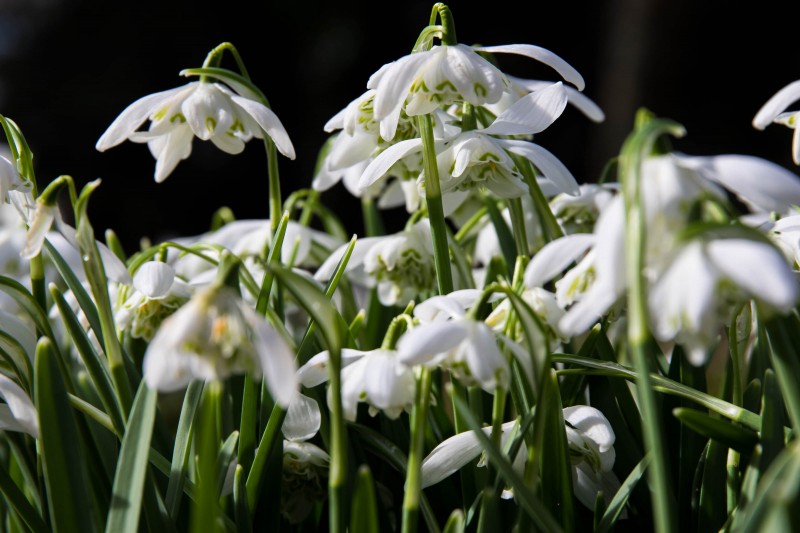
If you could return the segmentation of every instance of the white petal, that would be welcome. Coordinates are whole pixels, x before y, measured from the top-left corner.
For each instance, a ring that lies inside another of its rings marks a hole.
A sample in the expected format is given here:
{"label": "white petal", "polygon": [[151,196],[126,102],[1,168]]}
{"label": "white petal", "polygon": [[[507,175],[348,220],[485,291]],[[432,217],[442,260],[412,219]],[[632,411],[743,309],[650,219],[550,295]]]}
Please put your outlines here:
{"label": "white petal", "polygon": [[784,312],[791,310],[798,298],[798,284],[783,255],[770,245],[762,242],[744,239],[718,239],[707,244],[708,254],[715,266],[752,296],[769,304]]}
{"label": "white petal", "polygon": [[[299,381],[304,387],[309,388],[314,387],[328,380],[328,371],[329,353],[327,350],[317,354],[312,357],[298,370],[297,375]],[[341,354],[341,361],[342,369],[361,358],[365,354],[362,351],[344,348]]]}
{"label": "white petal", "polygon": [[487,134],[506,135],[533,134],[541,132],[554,122],[562,113],[568,101],[567,94],[562,83],[558,82],[545,88],[532,92],[516,102],[499,116],[495,120],[489,127],[481,131]]}
{"label": "white petal", "polygon": [[292,160],[296,157],[294,148],[288,135],[280,120],[274,112],[261,103],[244,97],[234,95],[230,98],[255,120],[273,141],[280,153]]}
{"label": "white petal", "polygon": [[302,394],[297,394],[288,407],[282,428],[284,438],[291,441],[304,441],[313,437],[319,430],[321,423],[321,415],[319,407],[315,400]]}
{"label": "white petal", "polygon": [[469,336],[461,345],[467,365],[473,378],[479,382],[484,390],[493,391],[499,386],[506,386],[509,372],[508,363],[501,353],[497,345],[493,331],[483,322],[471,322],[469,330]]}
{"label": "white petal", "polygon": [[524,278],[524,284],[528,287],[538,287],[557,276],[573,262],[579,259],[595,242],[595,236],[591,234],[573,234],[555,240],[542,247],[539,252],[535,254],[525,271]]}
{"label": "white petal", "polygon": [[298,394],[297,366],[294,353],[283,338],[273,328],[266,320],[256,314],[247,307],[242,306],[242,309],[254,328],[257,337],[254,341],[260,362],[261,367],[271,395],[279,405],[287,407]]}
{"label": "white petal", "polygon": [[589,439],[594,442],[600,452],[604,452],[612,447],[615,441],[615,434],[608,419],[604,416],[602,412],[595,408],[587,405],[577,405],[562,409],[565,421],[575,428],[585,439]]}
{"label": "white petal", "polygon": [[376,89],[373,111],[375,120],[380,121],[394,111],[405,101],[414,80],[422,69],[422,65],[431,59],[433,54],[440,53],[437,47],[429,51],[415,53],[403,57],[394,62],[384,66],[368,81],[367,88]]}
{"label": "white petal", "polygon": [[155,173],[155,181],[159,183],[163,182],[176,167],[179,162],[189,157],[191,150],[191,145],[193,138],[193,133],[191,129],[188,125],[183,124],[171,130],[165,136],[148,142],[151,152],[158,148],[158,144],[163,144],[158,151]]}
{"label": "white petal", "polygon": [[558,329],[565,335],[569,337],[581,334],[587,331],[603,315],[607,312],[616,301],[618,296],[606,286],[595,283],[589,291],[587,291],[582,299],[571,307],[558,323]]}
{"label": "white petal", "polygon": [[505,147],[511,152],[521,155],[533,163],[542,173],[546,177],[555,184],[560,191],[575,197],[580,194],[580,189],[578,184],[574,177],[558,158],[550,152],[538,145],[524,141],[506,140],[498,140],[497,142]]}
{"label": "white petal", "polygon": [[14,418],[19,424],[25,432],[36,438],[39,436],[38,423],[38,414],[31,400],[22,388],[5,375],[0,374],[0,395],[4,399]]}
{"label": "white petal", "polygon": [[232,155],[236,155],[242,152],[245,146],[245,142],[239,138],[226,131],[224,132],[219,132],[210,138],[211,142],[218,148],[224,152]]}
{"label": "white petal", "polygon": [[464,340],[469,333],[467,324],[463,322],[434,322],[423,324],[404,334],[398,342],[398,357],[401,362],[409,366],[426,363],[439,354],[447,351],[454,347]]}
{"label": "white petal", "polygon": [[800,79],[787,85],[770,98],[757,113],[754,118],[752,124],[757,129],[762,130],[767,126],[783,111],[790,105],[800,98]]}
{"label": "white petal", "polygon": [[800,179],[797,175],[774,163],[757,157],[738,155],[723,155],[708,157],[680,157],[679,163],[694,169],[707,179],[714,181],[729,189],[747,203],[760,210],[785,212],[795,205],[800,205]]}
{"label": "white petal", "polygon": [[[565,86],[569,103],[579,110],[588,118],[594,122],[598,123],[604,121],[605,116],[601,108],[593,101],[582,93],[570,86]],[[530,80],[508,76],[509,80],[529,91],[535,91],[546,87],[552,85],[552,81]]]}
{"label": "white petal", "polygon": [[422,140],[417,138],[402,141],[389,147],[374,159],[367,167],[361,177],[359,184],[360,189],[366,189],[385,175],[388,170],[400,159],[414,152],[422,149]]}
{"label": "white petal", "polygon": [[[486,103],[494,103],[499,100],[506,84],[504,75],[493,65],[474,51],[471,47],[461,44],[453,46],[444,46],[443,50],[447,53],[445,60],[441,64],[441,74],[444,79],[452,83],[464,100],[476,106]],[[479,86],[482,93],[481,95],[478,90]]]}
{"label": "white petal", "polygon": [[195,82],[184,86],[156,93],[143,97],[129,105],[113,122],[97,142],[96,147],[97,151],[104,151],[123,142],[132,133],[153,113],[165,102],[184,91],[194,90]]}
{"label": "white petal", "polygon": [[792,151],[793,160],[796,165],[800,165],[800,127],[796,127],[793,134]]}
{"label": "white petal", "polygon": [[136,289],[149,298],[161,298],[167,295],[175,279],[175,270],[169,265],[163,262],[155,261],[149,261],[141,266],[136,272],[133,279],[133,284]]}
{"label": "white petal", "polygon": [[50,229],[56,217],[58,208],[57,205],[47,205],[41,202],[37,202],[37,206],[33,219],[29,224],[29,228],[27,233],[25,246],[19,255],[24,259],[31,259],[40,253],[47,233]]}
{"label": "white petal", "polygon": [[[422,488],[436,484],[456,472],[479,456],[483,448],[472,431],[468,431],[450,437],[437,446],[422,462]],[[491,434],[491,426],[482,429],[487,435]]]}
{"label": "white petal", "polygon": [[567,81],[573,84],[581,91],[584,89],[585,85],[583,78],[574,68],[561,58],[552,52],[543,48],[537,46],[526,44],[511,44],[509,45],[504,45],[484,47],[476,47],[475,50],[493,53],[512,53],[526,56],[541,62],[549,66],[555,70]]}

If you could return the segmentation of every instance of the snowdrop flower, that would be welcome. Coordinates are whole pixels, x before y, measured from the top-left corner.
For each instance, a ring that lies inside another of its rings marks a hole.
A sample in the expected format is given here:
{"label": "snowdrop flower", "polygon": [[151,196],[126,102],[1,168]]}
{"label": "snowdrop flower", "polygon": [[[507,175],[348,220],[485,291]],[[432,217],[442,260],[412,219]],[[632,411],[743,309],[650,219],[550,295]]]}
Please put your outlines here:
{"label": "snowdrop flower", "polygon": [[141,338],[150,341],[164,319],[172,314],[187,301],[191,295],[190,286],[176,276],[174,268],[165,263],[156,261],[151,261],[142,265],[136,272],[133,278],[134,292],[128,297],[117,311],[116,316],[116,324],[122,330],[130,330],[130,334],[135,338]]}
{"label": "snowdrop flower", "polygon": [[[369,287],[377,286],[378,297],[383,305],[404,305],[421,293],[433,290],[435,286],[435,270],[429,221],[425,218],[410,228],[393,235],[360,239],[356,243],[345,271],[358,282]],[[344,245],[333,253],[317,271],[314,278],[321,282],[326,282],[333,273],[348,245]]]}
{"label": "snowdrop flower", "polygon": [[27,433],[35,438],[39,438],[38,414],[34,405],[30,398],[24,390],[7,376],[0,374],[0,395],[6,403],[0,406],[0,429]]}
{"label": "snowdrop flower", "polygon": [[574,196],[563,194],[559,194],[550,201],[550,206],[561,226],[567,234],[592,232],[600,214],[607,206],[618,191],[617,184],[580,184],[580,194]]}
{"label": "snowdrop flower", "polygon": [[722,326],[729,320],[729,314],[735,303],[754,299],[761,304],[783,313],[790,311],[798,299],[798,284],[784,256],[767,242],[740,237],[723,239],[694,239],[676,251],[671,261],[662,271],[655,274],[648,296],[653,335],[661,342],[674,341],[684,346],[690,361],[697,366],[706,363],[708,348]]}
{"label": "snowdrop flower", "polygon": [[792,148],[792,154],[794,163],[800,166],[800,130],[798,127],[798,120],[800,120],[800,111],[785,111],[790,105],[800,99],[800,79],[787,85],[770,98],[762,107],[754,117],[752,123],[756,129],[762,130],[772,122],[783,124],[788,127],[794,129]]}
{"label": "snowdrop flower", "polygon": [[232,374],[250,372],[257,376],[263,375],[272,395],[279,404],[287,406],[296,393],[297,385],[294,354],[284,339],[261,317],[248,307],[230,288],[214,285],[198,292],[180,309],[162,322],[146,351],[143,364],[144,379],[149,387],[161,391],[174,391],[185,387],[192,379],[223,380]]}
{"label": "snowdrop flower", "polygon": [[[572,463],[573,491],[578,500],[590,509],[594,509],[597,493],[602,491],[608,503],[620,487],[620,482],[612,470],[615,460],[615,434],[608,420],[598,409],[584,405],[563,408],[567,439]],[[439,444],[423,461],[422,466],[423,488],[437,483],[456,472],[479,456],[483,450],[473,431],[469,431],[455,435]],[[514,466],[521,474],[524,467],[526,454],[524,449],[520,449],[513,461]],[[507,439],[517,422],[513,421],[502,424],[503,442]],[[482,429],[487,435],[492,431],[489,426]],[[511,496],[513,492],[507,491],[503,496]]]}
{"label": "snowdrop flower", "polygon": [[786,257],[795,269],[800,265],[800,215],[792,215],[780,219],[770,226],[768,235],[772,240],[783,252]]}
{"label": "snowdrop flower", "polygon": [[[342,401],[345,418],[350,421],[356,421],[358,403],[363,402],[369,404],[369,414],[374,417],[380,410],[391,419],[396,419],[404,411],[410,411],[414,401],[416,386],[416,379],[411,369],[399,361],[397,350],[381,349],[366,351],[343,348],[341,377],[342,385]],[[300,383],[307,387],[312,387],[328,380],[327,367],[329,360],[329,352],[324,351],[311,358],[298,372]]]}
{"label": "snowdrop flower", "polygon": [[[184,86],[146,96],[129,105],[114,121],[96,143],[97,151],[104,151],[129,139],[135,142],[146,142],[156,161],[155,181],[161,182],[172,172],[179,162],[190,155],[193,137],[211,141],[220,149],[230,154],[239,154],[244,148],[244,143],[254,137],[262,139],[265,133],[274,141],[277,148],[284,156],[295,159],[295,152],[287,133],[275,113],[258,100],[243,87],[237,88],[238,93],[219,83],[193,82]],[[149,118],[150,122],[149,130],[145,132],[136,130]]]}
{"label": "snowdrop flower", "polygon": [[[550,81],[526,79],[506,75],[511,84],[508,90],[497,103],[484,105],[484,107],[495,115],[499,115],[521,98],[534,91],[550,86],[556,82]],[[574,107],[590,120],[597,123],[604,121],[605,116],[602,110],[596,103],[579,91],[572,87],[564,85],[564,88],[566,92],[569,104]]]}
{"label": "snowdrop flower", "polygon": [[[469,189],[479,186],[485,186],[500,197],[511,198],[522,196],[528,189],[510,154],[516,154],[530,161],[562,192],[575,195],[580,190],[574,177],[552,153],[533,143],[514,139],[501,139],[494,136],[527,135],[543,132],[562,113],[568,99],[560,82],[522,98],[494,120],[488,128],[464,132],[453,139],[438,141],[436,148],[442,193]],[[383,152],[370,163],[361,178],[360,188],[367,188],[383,177],[394,164],[410,155],[419,153],[422,149],[422,139],[416,138],[397,143]],[[420,185],[424,184],[424,176],[420,176]]]}
{"label": "snowdrop flower", "polygon": [[386,141],[393,138],[402,109],[410,116],[429,113],[438,107],[458,101],[465,101],[477,106],[498,102],[511,83],[500,70],[478,54],[479,52],[520,54],[540,61],[555,69],[568,81],[583,89],[583,79],[573,68],[555,54],[539,47],[521,44],[473,48],[462,44],[434,46],[429,50],[413,53],[382,67],[368,80],[367,88],[375,90],[373,111],[375,120],[381,122],[381,135]]}
{"label": "snowdrop flower", "polygon": [[445,296],[436,296],[426,301],[432,306],[436,306],[446,314],[450,314],[450,320],[438,319],[420,325],[405,333],[398,341],[399,361],[409,366],[419,365],[442,366],[452,371],[457,378],[469,385],[479,384],[487,392],[492,392],[498,387],[507,387],[509,376],[509,363],[498,347],[496,334],[486,323],[473,319]]}

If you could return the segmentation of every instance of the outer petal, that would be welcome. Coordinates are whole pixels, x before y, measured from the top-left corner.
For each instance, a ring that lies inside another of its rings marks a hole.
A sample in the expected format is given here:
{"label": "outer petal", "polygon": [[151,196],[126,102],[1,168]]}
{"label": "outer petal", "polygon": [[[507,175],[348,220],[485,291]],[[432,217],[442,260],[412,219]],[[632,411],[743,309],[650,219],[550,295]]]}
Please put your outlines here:
{"label": "outer petal", "polygon": [[401,337],[398,343],[398,357],[401,362],[409,366],[426,363],[441,353],[450,350],[466,339],[469,333],[468,323],[460,322],[443,322],[439,321],[421,325],[406,333]]}
{"label": "outer petal", "polygon": [[256,101],[232,94],[231,98],[234,103],[239,106],[254,119],[273,141],[280,152],[285,156],[292,160],[296,157],[294,148],[288,135],[280,120],[275,113],[264,105]]}
{"label": "outer petal", "polygon": [[29,228],[27,234],[25,246],[19,255],[24,259],[30,259],[39,254],[42,248],[46,234],[50,229],[56,217],[58,207],[55,205],[47,205],[43,203],[37,202],[37,207],[34,214],[33,220],[29,222]]}
{"label": "outer petal", "polygon": [[797,175],[774,163],[757,157],[738,155],[724,155],[711,157],[682,157],[678,160],[680,164],[696,170],[705,178],[720,184],[730,190],[744,201],[759,210],[785,212],[795,205],[800,205],[800,179]]}
{"label": "outer petal", "polygon": [[321,423],[321,414],[317,401],[302,394],[297,394],[288,407],[285,419],[282,428],[283,435],[287,440],[294,441],[304,441],[313,437],[319,430]]}
{"label": "outer petal", "polygon": [[22,388],[5,375],[0,374],[0,396],[2,396],[16,421],[24,432],[28,433],[35,438],[39,437],[38,420],[38,414],[31,400]]}
{"label": "outer petal", "polygon": [[526,56],[541,62],[549,66],[558,72],[563,78],[576,86],[581,92],[585,86],[583,78],[574,68],[561,58],[552,52],[543,48],[537,46],[526,44],[511,44],[509,45],[504,45],[484,47],[476,47],[475,50],[493,53],[512,53]]}
{"label": "outer petal", "polygon": [[179,162],[189,157],[191,150],[191,145],[193,138],[193,133],[190,127],[184,124],[171,130],[163,137],[158,138],[148,142],[148,146],[154,154],[157,160],[155,172],[155,181],[159,183],[163,182],[176,167]]}
{"label": "outer petal", "polygon": [[771,245],[762,242],[744,239],[720,239],[708,243],[707,248],[708,254],[716,267],[752,296],[767,303],[784,312],[791,310],[798,298],[798,284],[783,255]]}
{"label": "outer petal", "polygon": [[161,298],[167,295],[175,279],[175,270],[169,265],[163,262],[155,261],[151,261],[144,264],[139,268],[134,276],[133,281],[134,287],[143,294],[149,298]]}
{"label": "outer petal", "polygon": [[498,101],[502,95],[505,83],[503,74],[495,66],[479,55],[469,46],[460,44],[453,46],[443,46],[447,56],[441,64],[441,73],[444,78],[455,85],[457,92],[468,102],[474,105],[479,106],[487,102],[493,103]]}
{"label": "outer petal", "polygon": [[[311,388],[327,381],[328,377],[328,372],[329,352],[326,350],[315,355],[311,358],[298,370],[297,375],[299,381],[304,387]],[[341,354],[343,368],[356,361],[365,355],[363,351],[344,348]]]}
{"label": "outer petal", "polygon": [[600,452],[604,452],[610,449],[613,445],[615,441],[615,434],[608,419],[604,416],[602,412],[593,407],[585,405],[577,405],[569,407],[563,409],[563,414],[565,421],[575,428],[584,438],[589,439],[595,444]]}
{"label": "outer petal", "polygon": [[509,140],[498,140],[497,142],[505,147],[511,152],[521,155],[532,162],[547,178],[557,186],[559,190],[572,196],[576,196],[580,194],[580,189],[578,183],[566,167],[549,151],[535,144],[523,141]]}
{"label": "outer petal", "polygon": [[800,165],[800,128],[796,127],[793,134],[792,150],[793,160],[796,165]]}
{"label": "outer petal", "polygon": [[190,92],[198,84],[194,82],[187,85],[149,95],[139,99],[128,106],[112,123],[97,142],[96,147],[97,151],[103,151],[121,143],[143,123],[153,113],[158,109],[160,105],[177,95],[183,91]]}
{"label": "outer petal", "polygon": [[790,105],[800,98],[800,79],[784,87],[768,100],[757,113],[752,122],[753,126],[757,129],[762,130],[767,126],[783,111]]}
{"label": "outer petal", "polygon": [[558,239],[547,244],[535,255],[526,269],[524,276],[524,284],[528,287],[538,287],[552,279],[573,262],[580,258],[595,242],[595,234],[573,234]]}
{"label": "outer petal", "polygon": [[495,120],[489,127],[481,131],[486,134],[505,135],[534,134],[543,131],[561,115],[568,101],[567,94],[562,83],[558,82],[545,88],[537,90],[527,95],[516,102],[499,116]]}
{"label": "outer petal", "polygon": [[411,54],[403,57],[383,67],[368,81],[367,88],[376,90],[374,101],[374,116],[376,120],[380,121],[386,117],[405,101],[414,80],[418,75],[424,64],[431,59],[434,54],[443,53],[437,46],[428,51]]}
{"label": "outer petal", "polygon": [[241,139],[231,134],[227,131],[223,132],[219,132],[210,138],[211,142],[218,148],[224,152],[232,155],[236,155],[242,152],[245,146],[245,142]]}
{"label": "outer petal", "polygon": [[369,187],[385,175],[388,170],[400,159],[415,151],[421,150],[422,146],[422,140],[417,138],[402,141],[389,147],[374,159],[367,167],[361,177],[359,184],[360,189],[365,189]]}
{"label": "outer petal", "polygon": [[298,381],[296,374],[297,370],[294,353],[280,335],[270,326],[268,322],[256,314],[248,307],[242,306],[242,310],[255,331],[256,337],[254,341],[263,373],[271,394],[277,403],[285,407],[289,405],[297,395]]}

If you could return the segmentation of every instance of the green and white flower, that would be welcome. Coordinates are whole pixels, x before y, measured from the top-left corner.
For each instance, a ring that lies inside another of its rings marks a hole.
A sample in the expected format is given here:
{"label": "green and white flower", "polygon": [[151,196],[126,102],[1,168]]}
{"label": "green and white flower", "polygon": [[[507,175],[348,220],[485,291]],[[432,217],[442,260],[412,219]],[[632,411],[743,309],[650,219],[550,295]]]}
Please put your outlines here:
{"label": "green and white flower", "polygon": [[[161,182],[173,171],[179,162],[190,155],[193,136],[203,140],[209,140],[226,153],[235,154],[242,152],[245,143],[252,138],[263,138],[265,134],[272,139],[280,152],[291,159],[295,158],[294,148],[282,124],[273,111],[249,94],[240,95],[220,83],[193,82],[184,86],[148,95],[129,105],[114,121],[96,143],[96,150],[104,151],[129,139],[135,142],[146,142],[156,161],[155,181]],[[147,119],[151,122],[148,131],[137,131]]]}

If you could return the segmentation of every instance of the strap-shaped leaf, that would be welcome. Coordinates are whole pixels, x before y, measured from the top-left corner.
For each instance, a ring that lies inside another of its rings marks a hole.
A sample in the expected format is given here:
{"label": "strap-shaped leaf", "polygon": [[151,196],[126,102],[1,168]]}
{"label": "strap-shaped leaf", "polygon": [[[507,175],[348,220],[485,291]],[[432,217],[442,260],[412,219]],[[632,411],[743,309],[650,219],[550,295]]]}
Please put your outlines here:
{"label": "strap-shaped leaf", "polygon": [[174,444],[172,461],[169,471],[169,480],[166,497],[166,505],[169,514],[173,519],[177,518],[186,477],[186,470],[189,459],[190,441],[192,437],[195,417],[202,394],[204,382],[194,379],[188,386],[184,398]]}
{"label": "strap-shaped leaf", "polygon": [[148,389],[142,381],[135,398],[123,439],[113,485],[111,506],[106,524],[106,533],[133,533],[137,532],[150,453],[150,446],[157,405],[157,391]]}
{"label": "strap-shaped leaf", "polygon": [[649,456],[645,456],[631,472],[622,484],[612,499],[595,529],[595,533],[605,533],[610,530],[615,525],[617,520],[622,513],[634,489],[643,476],[649,463]]}
{"label": "strap-shaped leaf", "polygon": [[675,408],[673,413],[683,424],[704,436],[715,440],[742,453],[749,454],[758,442],[758,435],[753,431],[733,424],[723,419],[712,417],[700,411],[689,408]]}
{"label": "strap-shaped leaf", "polygon": [[375,533],[379,533],[379,528],[376,499],[373,478],[370,470],[367,465],[362,465],[358,471],[353,499],[351,512],[350,531],[356,532]]}
{"label": "strap-shaped leaf", "polygon": [[96,529],[87,510],[92,508],[88,495],[88,477],[81,448],[76,423],[51,342],[47,337],[42,337],[37,346],[35,364],[35,400],[39,418],[39,450],[42,457],[44,478],[47,490],[49,510],[54,530],[77,533]]}
{"label": "strap-shaped leaf", "polygon": [[542,409],[537,409],[537,415],[545,417],[544,424],[544,437],[541,445],[540,470],[542,489],[541,493],[545,503],[550,509],[552,515],[559,520],[565,531],[575,531],[574,518],[571,461],[569,453],[557,376],[554,370],[550,370],[549,375],[545,377],[545,382],[542,395]]}

